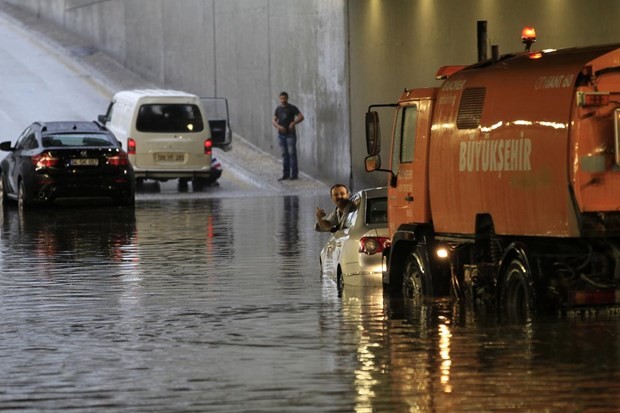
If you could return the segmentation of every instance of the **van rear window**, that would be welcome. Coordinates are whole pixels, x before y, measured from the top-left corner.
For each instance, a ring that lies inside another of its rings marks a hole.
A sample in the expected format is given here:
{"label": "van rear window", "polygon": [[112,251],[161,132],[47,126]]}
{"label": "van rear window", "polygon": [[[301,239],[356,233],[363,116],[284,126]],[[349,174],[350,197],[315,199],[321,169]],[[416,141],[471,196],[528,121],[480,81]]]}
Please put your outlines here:
{"label": "van rear window", "polygon": [[188,104],[148,104],[140,107],[136,125],[137,130],[141,132],[173,133],[202,132],[204,127],[200,110],[196,105]]}

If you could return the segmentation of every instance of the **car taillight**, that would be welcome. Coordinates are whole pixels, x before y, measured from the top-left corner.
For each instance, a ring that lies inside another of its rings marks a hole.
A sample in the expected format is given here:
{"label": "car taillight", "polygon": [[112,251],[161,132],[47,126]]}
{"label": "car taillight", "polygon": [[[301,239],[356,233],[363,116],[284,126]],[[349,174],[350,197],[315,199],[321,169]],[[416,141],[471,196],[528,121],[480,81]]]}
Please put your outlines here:
{"label": "car taillight", "polygon": [[390,239],[386,237],[362,237],[360,240],[360,246],[359,251],[364,253],[370,255],[381,252],[389,245]]}
{"label": "car taillight", "polygon": [[127,154],[134,155],[136,154],[136,143],[134,139],[130,138],[128,138],[127,145]]}
{"label": "car taillight", "polygon": [[117,154],[118,155],[108,157],[107,160],[108,160],[108,164],[112,166],[128,166],[129,164],[128,156],[125,152],[121,152]]}
{"label": "car taillight", "polygon": [[43,168],[52,167],[56,167],[59,162],[59,158],[53,157],[50,153],[46,152],[38,155],[33,156],[31,159],[36,169]]}
{"label": "car taillight", "polygon": [[212,151],[212,143],[211,139],[206,139],[204,142],[204,154],[207,155],[211,155]]}

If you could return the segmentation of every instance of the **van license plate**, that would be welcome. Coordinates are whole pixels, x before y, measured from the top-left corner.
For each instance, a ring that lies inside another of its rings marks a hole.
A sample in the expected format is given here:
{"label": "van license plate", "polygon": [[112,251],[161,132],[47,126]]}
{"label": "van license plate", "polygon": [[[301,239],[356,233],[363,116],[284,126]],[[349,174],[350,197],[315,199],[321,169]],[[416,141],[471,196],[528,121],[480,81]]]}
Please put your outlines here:
{"label": "van license plate", "polygon": [[77,158],[75,159],[71,159],[70,161],[70,165],[73,166],[97,166],[98,164],[98,159],[94,158]]}
{"label": "van license plate", "polygon": [[183,154],[173,153],[160,153],[156,154],[156,161],[167,162],[181,162],[185,159]]}

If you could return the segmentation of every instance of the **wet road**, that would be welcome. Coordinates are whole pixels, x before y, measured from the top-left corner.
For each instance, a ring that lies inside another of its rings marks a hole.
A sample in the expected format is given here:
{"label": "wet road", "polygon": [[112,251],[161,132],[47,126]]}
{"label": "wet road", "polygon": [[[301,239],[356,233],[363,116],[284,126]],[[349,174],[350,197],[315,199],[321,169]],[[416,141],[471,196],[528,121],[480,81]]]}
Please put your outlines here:
{"label": "wet road", "polygon": [[607,412],[620,411],[620,317],[541,319],[525,325],[500,323],[492,318],[459,312],[445,301],[418,308],[384,298],[381,290],[346,290],[339,298],[334,283],[318,275],[318,251],[326,236],[312,231],[314,205],[328,200],[299,196],[192,198],[191,193],[180,199],[152,195],[139,198],[135,210],[83,206],[39,210],[20,214],[13,206],[4,211],[0,235],[0,335],[0,411],[110,411],[207,412]]}

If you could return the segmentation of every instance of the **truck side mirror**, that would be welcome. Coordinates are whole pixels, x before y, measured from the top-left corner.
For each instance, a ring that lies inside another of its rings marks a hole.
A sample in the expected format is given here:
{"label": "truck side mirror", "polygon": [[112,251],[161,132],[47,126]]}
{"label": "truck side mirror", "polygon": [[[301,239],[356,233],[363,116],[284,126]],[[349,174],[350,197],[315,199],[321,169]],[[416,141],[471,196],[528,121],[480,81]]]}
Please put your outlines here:
{"label": "truck side mirror", "polygon": [[366,172],[372,172],[380,169],[381,165],[381,160],[380,155],[376,154],[374,155],[370,155],[365,158],[365,166]]}
{"label": "truck side mirror", "polygon": [[377,155],[380,151],[380,126],[378,112],[374,111],[369,111],[366,114],[365,122],[366,120],[366,137],[367,151],[368,155]]}

